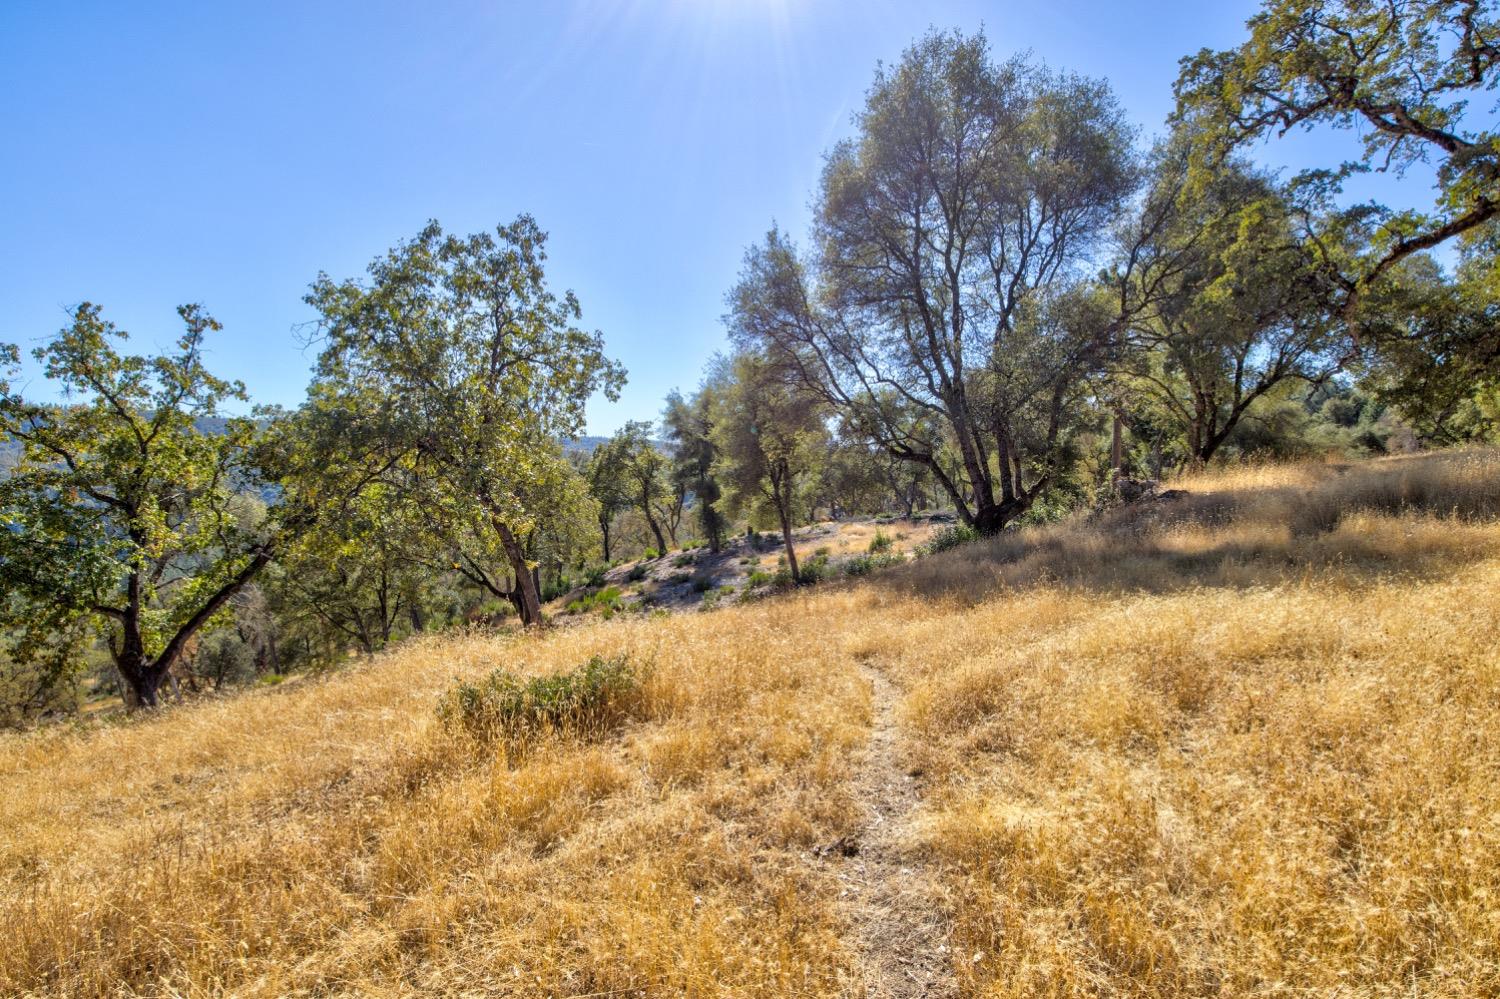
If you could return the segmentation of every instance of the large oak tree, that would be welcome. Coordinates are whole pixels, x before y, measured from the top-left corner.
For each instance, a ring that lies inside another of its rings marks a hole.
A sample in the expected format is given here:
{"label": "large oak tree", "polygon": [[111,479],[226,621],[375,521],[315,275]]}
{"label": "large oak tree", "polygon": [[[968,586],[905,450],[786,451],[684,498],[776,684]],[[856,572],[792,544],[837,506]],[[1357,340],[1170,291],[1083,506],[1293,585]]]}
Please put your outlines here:
{"label": "large oak tree", "polygon": [[316,327],[322,340],[315,390],[331,410],[366,415],[410,488],[431,493],[433,506],[455,523],[482,526],[504,555],[524,624],[541,623],[540,597],[526,543],[542,512],[532,482],[550,479],[561,461],[556,442],[581,433],[586,400],[597,391],[616,397],[624,371],[605,356],[601,334],[580,329],[581,308],[571,291],[558,296],[549,289],[544,272],[546,235],[528,215],[487,234],[446,235],[436,221],[370,264],[365,282],[318,277],[306,299],[321,315]]}
{"label": "large oak tree", "polygon": [[[179,309],[186,330],[171,351],[157,356],[125,355],[117,346],[127,335],[102,317],[99,307],[85,302],[74,310],[72,323],[33,354],[68,401],[58,404],[28,401],[0,379],[0,434],[23,443],[22,460],[0,484],[0,625],[14,637],[10,655],[18,661],[49,660],[58,668],[80,651],[70,640],[101,636],[122,679],[127,705],[155,706],[164,680],[195,638],[270,561],[283,529],[260,520],[238,494],[258,480],[252,458],[259,428],[248,418],[212,425],[223,402],[246,399],[242,385],[214,377],[203,365],[204,341],[221,326],[196,305]],[[19,352],[6,346],[0,352],[14,366]]]}
{"label": "large oak tree", "polygon": [[747,254],[744,273],[730,296],[730,325],[740,344],[764,351],[839,411],[845,425],[896,457],[927,468],[966,522],[990,534],[1027,510],[1056,478],[1087,381],[1123,326],[1123,309],[1091,284],[1138,179],[1131,131],[1107,84],[1018,61],[994,62],[984,38],[934,32],[909,49],[895,67],[880,70],[856,121],[857,135],[833,148],[823,173],[812,253],[804,257],[776,230]]}

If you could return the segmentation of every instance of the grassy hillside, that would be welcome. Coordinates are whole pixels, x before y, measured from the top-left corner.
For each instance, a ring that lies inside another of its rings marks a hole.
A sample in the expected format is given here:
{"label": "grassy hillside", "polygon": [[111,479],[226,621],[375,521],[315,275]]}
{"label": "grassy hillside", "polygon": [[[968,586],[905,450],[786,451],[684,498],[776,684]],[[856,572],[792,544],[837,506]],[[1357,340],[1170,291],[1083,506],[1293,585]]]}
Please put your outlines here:
{"label": "grassy hillside", "polygon": [[[466,637],[421,642],[330,678],[175,710],[132,724],[4,737],[0,762],[0,994],[379,994],[853,996],[1486,995],[1500,988],[1500,454],[1473,452],[1345,465],[1320,464],[1258,470],[1182,483],[1187,495],[956,550],[857,581],[699,614],[618,617],[533,637]],[[433,709],[445,689],[502,665],[527,675],[569,669],[595,655],[628,655],[644,677],[625,723],[589,736],[483,744],[444,729]]]}

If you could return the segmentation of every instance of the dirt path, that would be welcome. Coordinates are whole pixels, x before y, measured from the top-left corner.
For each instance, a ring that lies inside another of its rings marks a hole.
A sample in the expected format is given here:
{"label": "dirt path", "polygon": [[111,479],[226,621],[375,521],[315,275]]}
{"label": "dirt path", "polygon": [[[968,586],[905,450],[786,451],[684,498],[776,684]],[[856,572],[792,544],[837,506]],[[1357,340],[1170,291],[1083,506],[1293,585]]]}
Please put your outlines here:
{"label": "dirt path", "polygon": [[898,747],[897,689],[876,665],[866,664],[863,670],[873,689],[873,734],[856,785],[856,795],[867,805],[868,817],[856,841],[837,844],[831,852],[840,866],[855,947],[861,963],[863,995],[871,999],[943,999],[957,995],[947,945],[947,905],[909,836],[909,824],[920,802],[919,781],[903,763]]}

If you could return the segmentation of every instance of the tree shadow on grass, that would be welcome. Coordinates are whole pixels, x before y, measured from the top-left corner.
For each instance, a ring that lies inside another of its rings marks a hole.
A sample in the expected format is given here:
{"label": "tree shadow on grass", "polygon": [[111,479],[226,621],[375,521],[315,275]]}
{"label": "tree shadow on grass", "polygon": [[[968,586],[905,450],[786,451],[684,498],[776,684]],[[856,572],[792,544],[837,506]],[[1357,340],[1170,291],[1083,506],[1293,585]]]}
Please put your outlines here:
{"label": "tree shadow on grass", "polygon": [[1052,526],[1007,532],[885,574],[878,583],[923,597],[979,600],[1001,591],[1057,586],[1116,595],[1133,592],[1164,593],[1196,588],[1256,588],[1316,579],[1322,584],[1357,586],[1395,577],[1423,580],[1440,579],[1500,553],[1500,451],[1487,448],[1350,464],[1310,464],[1204,481],[1168,498],[1146,500]]}

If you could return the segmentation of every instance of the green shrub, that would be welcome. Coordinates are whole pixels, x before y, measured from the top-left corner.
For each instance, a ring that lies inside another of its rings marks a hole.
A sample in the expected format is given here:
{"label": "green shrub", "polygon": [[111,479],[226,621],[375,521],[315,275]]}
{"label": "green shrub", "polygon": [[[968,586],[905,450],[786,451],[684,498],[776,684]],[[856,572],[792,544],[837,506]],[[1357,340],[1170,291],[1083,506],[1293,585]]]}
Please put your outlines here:
{"label": "green shrub", "polygon": [[695,593],[705,593],[712,589],[717,585],[712,573],[697,573],[691,577],[692,587]]}
{"label": "green shrub", "polygon": [[956,524],[934,534],[925,544],[919,547],[918,552],[919,556],[927,556],[946,551],[979,540],[980,536],[975,529],[963,524]]}
{"label": "green shrub", "polygon": [[606,568],[602,566],[598,566],[591,569],[585,580],[585,585],[590,588],[599,588],[605,585],[605,578]]}
{"label": "green shrub", "polygon": [[876,533],[869,543],[867,551],[871,554],[878,554],[889,551],[892,547],[894,543],[892,537],[877,529]]}
{"label": "green shrub", "polygon": [[805,586],[815,585],[825,580],[831,575],[829,555],[820,553],[803,561],[799,566],[799,584]]}
{"label": "green shrub", "polygon": [[773,583],[776,577],[761,569],[755,569],[749,573],[747,584],[750,588],[754,588]]}
{"label": "green shrub", "polygon": [[628,582],[638,582],[646,578],[648,571],[647,567],[642,563],[636,563],[628,572],[626,578]]}
{"label": "green shrub", "polygon": [[720,602],[730,597],[736,592],[734,587],[725,585],[710,589],[703,593],[701,606],[701,610],[709,610],[718,606]]}
{"label": "green shrub", "polygon": [[643,552],[642,559],[645,561],[650,561],[655,560],[662,555],[655,548],[648,548]]}
{"label": "green shrub", "polygon": [[696,561],[696,555],[689,553],[683,553],[674,558],[673,562],[673,566],[677,568],[686,568],[694,565]]}
{"label": "green shrub", "polygon": [[877,554],[870,554],[858,556],[845,562],[842,567],[842,571],[847,575],[852,577],[863,576],[875,571],[904,563],[906,559],[898,553],[884,552]]}
{"label": "green shrub", "polygon": [[574,588],[575,583],[564,575],[552,580],[544,580],[540,595],[543,602],[548,602],[566,594]]}
{"label": "green shrub", "polygon": [[676,572],[667,577],[667,582],[671,585],[680,585],[688,583],[692,579],[692,574],[688,572],[683,571],[681,572]]}
{"label": "green shrub", "polygon": [[564,609],[567,614],[577,614],[599,609],[603,611],[606,618],[611,617],[613,613],[620,609],[622,592],[618,587],[611,586],[583,596],[569,602]]}
{"label": "green shrub", "polygon": [[523,680],[503,668],[474,683],[461,682],[438,703],[438,717],[448,728],[485,741],[501,740],[521,744],[543,733],[591,734],[605,729],[628,715],[639,688],[639,676],[624,657],[606,659],[597,655],[572,671]]}

